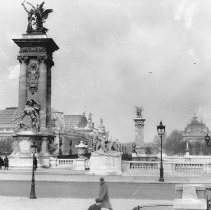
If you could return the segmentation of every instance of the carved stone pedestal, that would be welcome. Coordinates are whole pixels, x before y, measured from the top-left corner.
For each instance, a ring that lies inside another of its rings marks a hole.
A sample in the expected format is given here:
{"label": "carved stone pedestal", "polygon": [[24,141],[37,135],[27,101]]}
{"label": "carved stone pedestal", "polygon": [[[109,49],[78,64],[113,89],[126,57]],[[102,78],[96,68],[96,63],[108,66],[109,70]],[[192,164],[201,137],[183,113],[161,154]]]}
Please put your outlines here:
{"label": "carved stone pedestal", "polygon": [[[44,137],[38,133],[37,133],[32,130],[21,130],[13,136],[14,140],[14,146],[13,153],[9,156],[10,162],[10,167],[19,168],[30,168],[32,165],[32,155],[31,146],[34,141],[37,148],[36,155],[38,162],[38,167],[49,167],[50,165],[50,156],[48,152],[47,151],[47,142],[42,139],[44,138],[47,139],[46,135],[45,137]],[[44,141],[46,145],[44,146],[43,147]]]}
{"label": "carved stone pedestal", "polygon": [[87,162],[89,160],[86,158],[77,158],[79,159],[74,159],[73,162],[73,169],[76,170],[86,170],[87,166]]}
{"label": "carved stone pedestal", "polygon": [[101,150],[97,150],[99,151],[94,152],[91,154],[90,163],[90,170],[89,174],[94,175],[120,175],[122,174],[121,167],[121,153],[114,151],[113,151],[106,153]]}

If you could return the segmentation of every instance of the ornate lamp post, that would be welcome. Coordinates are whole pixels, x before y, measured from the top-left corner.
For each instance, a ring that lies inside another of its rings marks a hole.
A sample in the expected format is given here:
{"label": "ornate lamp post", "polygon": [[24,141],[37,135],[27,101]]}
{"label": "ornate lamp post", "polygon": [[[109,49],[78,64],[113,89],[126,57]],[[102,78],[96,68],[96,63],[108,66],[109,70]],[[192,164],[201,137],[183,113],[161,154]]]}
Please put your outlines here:
{"label": "ornate lamp post", "polygon": [[208,134],[206,134],[205,139],[207,146],[207,147],[211,147],[211,145],[209,143],[211,138],[210,137]]}
{"label": "ornate lamp post", "polygon": [[62,146],[63,144],[62,139],[62,135],[60,131],[59,134],[59,152],[58,156],[61,157],[63,155],[62,150]]}
{"label": "ornate lamp post", "polygon": [[162,138],[165,132],[165,127],[162,123],[162,121],[159,122],[161,123],[157,126],[157,130],[159,137],[160,135],[161,141],[161,153],[160,168],[160,176],[159,180],[160,182],[164,182],[164,178],[163,174],[164,172],[163,167],[162,152],[162,145],[163,147],[162,142]]}
{"label": "ornate lamp post", "polygon": [[36,147],[35,143],[34,141],[32,146],[31,144],[31,147],[33,155],[33,162],[32,171],[32,175],[31,186],[30,199],[36,199],[35,188],[35,175],[34,177],[35,166],[34,161],[35,163],[34,159],[35,161],[35,156],[37,145]]}

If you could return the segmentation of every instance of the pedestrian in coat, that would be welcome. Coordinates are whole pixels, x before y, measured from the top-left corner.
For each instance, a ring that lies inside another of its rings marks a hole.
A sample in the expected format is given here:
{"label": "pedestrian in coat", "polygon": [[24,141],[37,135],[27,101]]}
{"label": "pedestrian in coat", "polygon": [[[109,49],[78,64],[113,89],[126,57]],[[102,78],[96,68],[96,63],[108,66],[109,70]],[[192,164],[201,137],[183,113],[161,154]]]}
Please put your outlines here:
{"label": "pedestrian in coat", "polygon": [[111,204],[110,203],[108,191],[108,187],[106,183],[105,182],[104,178],[102,176],[100,179],[100,185],[99,198],[102,199],[103,203],[102,202],[102,207],[107,208],[111,210],[112,210]]}
{"label": "pedestrian in coat", "polygon": [[0,169],[1,169],[3,165],[4,167],[4,162],[1,156],[0,158]]}
{"label": "pedestrian in coat", "polygon": [[34,160],[33,166],[34,164],[34,170],[38,169],[37,168],[37,158],[35,156],[34,158],[33,162]]}
{"label": "pedestrian in coat", "polygon": [[7,156],[7,154],[4,159],[4,164],[5,170],[8,170],[9,164],[9,160]]}
{"label": "pedestrian in coat", "polygon": [[96,198],[95,201],[96,203],[92,205],[87,209],[89,210],[101,210],[102,203],[102,199],[98,198]]}

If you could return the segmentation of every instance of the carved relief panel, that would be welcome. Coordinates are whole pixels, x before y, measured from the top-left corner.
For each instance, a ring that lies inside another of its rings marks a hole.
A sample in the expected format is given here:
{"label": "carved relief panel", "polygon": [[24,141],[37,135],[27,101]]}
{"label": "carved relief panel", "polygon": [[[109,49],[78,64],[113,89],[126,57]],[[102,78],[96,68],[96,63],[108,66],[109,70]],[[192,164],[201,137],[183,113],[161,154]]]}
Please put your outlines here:
{"label": "carved relief panel", "polygon": [[33,95],[38,91],[38,84],[40,73],[39,68],[39,64],[38,60],[34,59],[30,59],[27,67],[26,80],[27,78],[27,87],[29,92]]}

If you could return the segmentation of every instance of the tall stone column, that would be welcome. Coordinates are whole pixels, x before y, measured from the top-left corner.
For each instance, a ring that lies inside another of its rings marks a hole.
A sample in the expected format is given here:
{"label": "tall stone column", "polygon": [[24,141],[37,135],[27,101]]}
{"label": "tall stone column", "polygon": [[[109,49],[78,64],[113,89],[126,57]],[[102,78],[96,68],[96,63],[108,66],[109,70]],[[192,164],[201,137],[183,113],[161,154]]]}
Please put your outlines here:
{"label": "tall stone column", "polygon": [[27,65],[28,57],[26,56],[18,56],[17,59],[18,59],[20,63],[20,67],[19,82],[19,106],[18,106],[20,110],[23,110],[25,106],[27,99],[27,93],[26,76]]}
{"label": "tall stone column", "polygon": [[47,97],[46,116],[47,114],[46,119],[46,124],[47,128],[51,128],[51,68],[54,64],[53,59],[52,61],[52,57],[51,56],[48,60],[47,78]]}
{"label": "tall stone column", "polygon": [[[53,53],[59,48],[52,38],[49,38],[45,33],[49,30],[43,26],[43,21],[41,21],[40,17],[46,16],[45,19],[47,19],[48,14],[52,12],[52,9],[43,9],[43,4],[37,5],[37,9],[41,9],[39,14],[34,14],[33,25],[29,20],[26,33],[19,38],[13,39],[14,43],[19,47],[19,54],[18,59],[20,63],[19,92],[19,109],[20,113],[17,113],[18,117],[14,121],[21,120],[13,136],[16,143],[14,151],[20,155],[15,157],[12,165],[16,165],[14,161],[21,163],[18,165],[26,165],[26,161],[31,168],[32,161],[31,160],[32,157],[30,149],[31,143],[41,146],[41,153],[38,153],[38,161],[44,167],[49,167],[48,143],[55,137],[54,133],[51,128],[51,68],[53,64]],[[26,11],[24,2],[22,5]],[[19,147],[21,151],[18,151]]]}
{"label": "tall stone column", "polygon": [[[53,39],[49,38],[45,35],[31,34],[23,34],[22,38],[13,40],[20,48],[18,57],[20,61],[20,71],[19,94],[19,109],[24,110],[27,102],[28,101],[27,105],[36,111],[37,125],[38,125],[35,130],[33,126],[32,119],[30,122],[30,117],[24,117],[24,123],[28,126],[27,130],[20,128],[15,135],[18,143],[20,147],[20,149],[24,149],[26,142],[22,140],[22,137],[26,137],[28,142],[30,143],[30,135],[37,137],[36,138],[36,143],[41,142],[41,152],[37,155],[39,155],[39,163],[44,167],[49,167],[50,161],[49,163],[48,142],[55,137],[50,125],[51,119],[51,68],[53,65],[53,60],[52,56],[53,52],[59,49]],[[24,158],[32,158],[26,154]],[[31,164],[30,160],[28,163]],[[36,103],[32,105],[35,101]]]}
{"label": "tall stone column", "polygon": [[135,123],[135,140],[136,146],[144,146],[144,123],[145,119],[138,119],[136,118],[134,119]]}
{"label": "tall stone column", "polygon": [[144,135],[144,124],[145,120],[142,116],[142,111],[143,111],[142,107],[137,107],[136,113],[136,117],[134,118],[135,126],[135,138],[136,150],[137,154],[145,154],[145,150]]}
{"label": "tall stone column", "polygon": [[39,83],[38,92],[40,104],[40,131],[42,132],[46,132],[46,123],[47,109],[46,104],[47,106],[47,65],[46,60],[47,62],[47,56],[43,56],[38,58],[40,62],[40,72]]}

